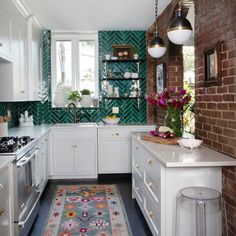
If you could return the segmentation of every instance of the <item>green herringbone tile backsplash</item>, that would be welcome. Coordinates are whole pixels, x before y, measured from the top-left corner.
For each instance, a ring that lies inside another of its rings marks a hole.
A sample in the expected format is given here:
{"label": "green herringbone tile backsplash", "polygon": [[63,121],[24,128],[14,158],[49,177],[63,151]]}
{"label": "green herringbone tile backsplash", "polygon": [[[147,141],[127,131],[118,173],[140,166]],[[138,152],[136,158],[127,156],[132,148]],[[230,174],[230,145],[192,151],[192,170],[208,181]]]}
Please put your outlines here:
{"label": "green herringbone tile backsplash", "polygon": [[[50,31],[44,31],[43,36],[43,81],[42,102],[22,102],[0,103],[0,115],[5,114],[8,108],[12,111],[13,118],[9,125],[11,127],[17,126],[20,114],[27,110],[28,110],[30,114],[34,116],[34,124],[49,123],[69,123],[73,122],[73,114],[67,112],[66,108],[52,108],[50,99],[51,95],[50,93],[51,77],[51,53],[50,49],[51,41],[51,35]],[[144,95],[146,91],[146,36],[145,31],[101,31],[99,34],[99,87],[102,92],[102,77],[103,67],[102,60],[105,54],[112,54],[112,45],[118,45],[129,44],[135,46],[142,61],[140,68],[140,75],[143,79],[140,83],[142,95]],[[118,106],[120,110],[119,116],[121,117],[121,123],[146,123],[146,103],[145,99],[141,99],[139,109],[138,106],[138,101],[135,99],[130,99],[108,100],[101,99],[99,108],[80,108],[77,110],[80,121],[101,122],[103,117],[110,115],[114,106]],[[136,72],[136,65],[132,63],[114,63],[112,69],[117,73],[123,74],[125,70]],[[120,95],[122,95],[130,90],[130,86],[132,85],[133,81],[112,81],[113,85],[120,87]]]}

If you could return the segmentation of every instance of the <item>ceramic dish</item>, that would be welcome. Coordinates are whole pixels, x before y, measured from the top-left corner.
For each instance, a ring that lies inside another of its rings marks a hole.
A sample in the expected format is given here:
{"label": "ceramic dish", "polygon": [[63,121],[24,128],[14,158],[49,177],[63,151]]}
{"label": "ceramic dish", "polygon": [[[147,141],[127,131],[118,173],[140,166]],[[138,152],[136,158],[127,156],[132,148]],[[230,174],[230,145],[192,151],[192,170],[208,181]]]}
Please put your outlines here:
{"label": "ceramic dish", "polygon": [[183,147],[190,148],[192,150],[195,148],[199,147],[201,145],[202,141],[203,140],[193,139],[187,139],[184,138],[180,139],[177,141],[180,146]]}
{"label": "ceramic dish", "polygon": [[114,119],[107,118],[103,118],[103,120],[106,124],[111,125],[117,125],[119,123],[120,119],[121,118],[112,118]]}

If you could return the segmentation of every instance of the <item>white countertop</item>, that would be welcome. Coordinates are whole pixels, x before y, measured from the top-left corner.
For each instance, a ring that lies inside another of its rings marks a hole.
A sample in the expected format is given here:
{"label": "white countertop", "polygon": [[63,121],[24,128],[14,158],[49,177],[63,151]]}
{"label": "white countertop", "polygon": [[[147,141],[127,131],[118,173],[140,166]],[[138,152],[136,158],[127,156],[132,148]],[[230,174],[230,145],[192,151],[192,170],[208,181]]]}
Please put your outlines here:
{"label": "white countertop", "polygon": [[14,160],[14,157],[10,156],[1,156],[0,159],[0,170],[10,162]]}
{"label": "white countertop", "polygon": [[37,126],[29,127],[18,127],[10,128],[8,131],[8,136],[19,136],[17,137],[25,136],[29,136],[33,138],[38,138],[49,131],[52,126],[53,128],[53,125],[35,125]]}
{"label": "white countertop", "polygon": [[142,140],[141,136],[148,133],[144,132],[132,132],[133,137],[138,140],[141,145],[147,150],[156,158],[166,167],[188,167],[221,166],[236,166],[236,160],[228,156],[221,153],[208,148],[202,145],[196,149],[192,150],[186,148],[182,148],[178,145],[173,145],[159,144],[146,141]]}

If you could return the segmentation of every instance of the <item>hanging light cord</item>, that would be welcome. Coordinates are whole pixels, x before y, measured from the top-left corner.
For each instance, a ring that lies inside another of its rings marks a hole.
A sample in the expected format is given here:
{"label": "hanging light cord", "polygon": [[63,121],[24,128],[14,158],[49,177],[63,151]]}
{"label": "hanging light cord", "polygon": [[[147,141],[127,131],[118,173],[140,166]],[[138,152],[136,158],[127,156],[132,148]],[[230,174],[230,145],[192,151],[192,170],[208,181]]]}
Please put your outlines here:
{"label": "hanging light cord", "polygon": [[158,0],[156,0],[155,3],[155,34],[157,34],[157,23],[158,9]]}

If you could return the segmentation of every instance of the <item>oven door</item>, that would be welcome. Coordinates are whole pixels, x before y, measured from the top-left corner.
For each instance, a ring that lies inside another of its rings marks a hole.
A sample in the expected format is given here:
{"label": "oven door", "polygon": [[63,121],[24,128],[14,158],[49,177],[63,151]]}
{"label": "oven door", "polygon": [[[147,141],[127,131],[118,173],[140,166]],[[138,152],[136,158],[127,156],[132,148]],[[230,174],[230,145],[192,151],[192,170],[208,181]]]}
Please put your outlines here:
{"label": "oven door", "polygon": [[19,220],[21,217],[27,209],[31,202],[34,198],[38,188],[35,182],[36,164],[37,166],[36,154],[37,148],[38,147],[34,148],[30,151],[18,161],[16,162],[17,168],[17,172],[18,192],[18,212]]}

